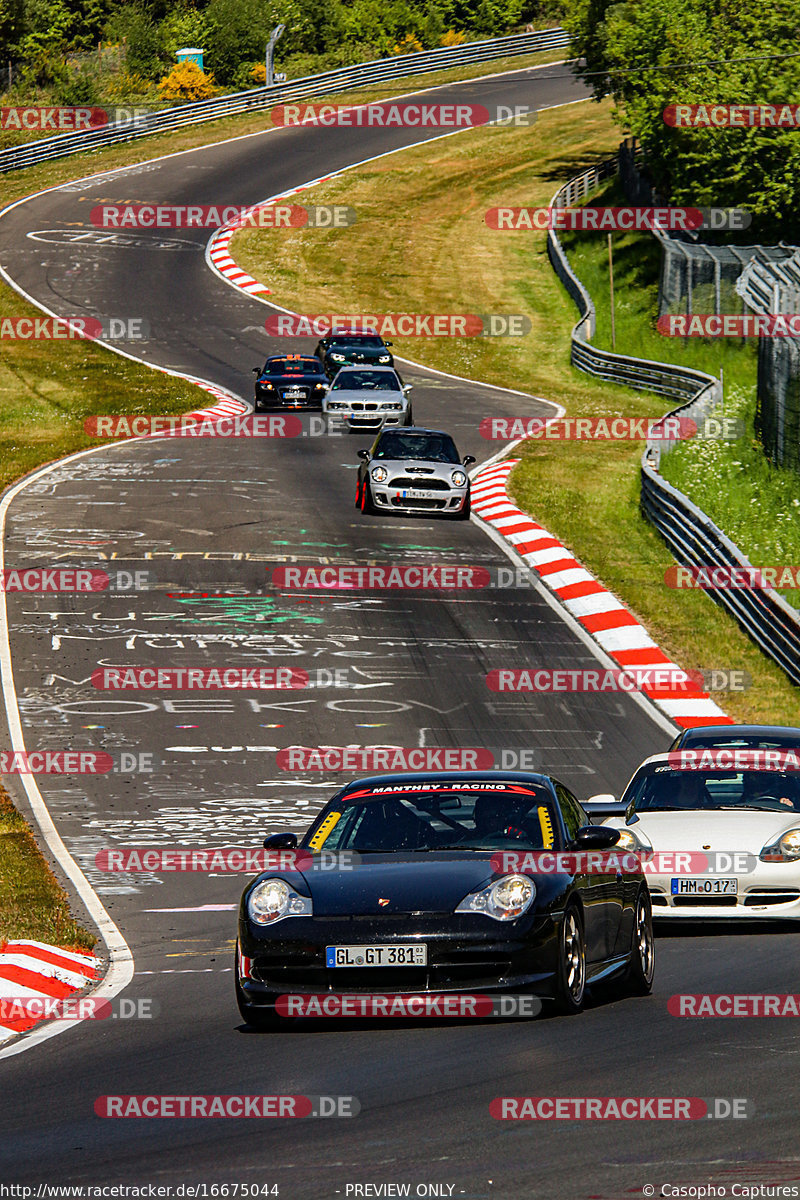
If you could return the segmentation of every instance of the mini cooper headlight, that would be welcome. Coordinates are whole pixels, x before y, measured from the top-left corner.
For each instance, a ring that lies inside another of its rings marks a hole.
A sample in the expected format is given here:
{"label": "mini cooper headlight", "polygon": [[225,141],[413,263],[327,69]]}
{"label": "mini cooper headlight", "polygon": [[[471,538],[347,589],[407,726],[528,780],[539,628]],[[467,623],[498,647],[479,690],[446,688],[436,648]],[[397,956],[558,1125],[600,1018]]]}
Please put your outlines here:
{"label": "mini cooper headlight", "polygon": [[257,885],[250,894],[247,903],[248,915],[253,922],[262,925],[273,924],[282,919],[295,916],[312,915],[312,902],[310,897],[302,896],[281,879],[268,879]]}
{"label": "mini cooper headlight", "polygon": [[785,832],[772,842],[764,846],[759,856],[762,861],[773,862],[792,862],[800,860],[800,828],[794,828]]}
{"label": "mini cooper headlight", "polygon": [[496,881],[480,891],[471,893],[465,897],[454,911],[462,913],[475,913],[487,916],[499,921],[508,921],[513,920],[524,914],[530,907],[536,895],[535,883],[529,877],[517,874],[512,874]]}
{"label": "mini cooper headlight", "polygon": [[382,483],[387,479],[388,475],[387,469],[382,466],[372,467],[371,474],[372,479],[377,483]]}
{"label": "mini cooper headlight", "polygon": [[467,481],[467,476],[462,470],[456,470],[451,473],[451,481],[454,487],[463,487]]}

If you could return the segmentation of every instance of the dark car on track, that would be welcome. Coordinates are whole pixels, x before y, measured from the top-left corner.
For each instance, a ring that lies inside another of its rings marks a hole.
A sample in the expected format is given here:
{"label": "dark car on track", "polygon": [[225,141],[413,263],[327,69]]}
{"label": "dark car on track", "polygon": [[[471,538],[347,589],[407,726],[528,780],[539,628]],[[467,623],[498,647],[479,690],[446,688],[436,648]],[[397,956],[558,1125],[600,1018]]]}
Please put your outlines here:
{"label": "dark car on track", "polygon": [[[612,863],[586,874],[586,855],[564,861],[556,852],[611,851],[619,832],[588,824],[583,808],[563,784],[541,773],[460,771],[392,774],[356,780],[341,788],[324,807],[298,844],[296,834],[277,834],[264,840],[268,850],[295,850],[296,860],[286,869],[263,872],[246,887],[241,901],[235,962],[235,993],[241,1014],[251,1026],[267,1028],[281,1024],[275,1001],[282,995],[524,993],[549,999],[565,1014],[580,1011],[588,985],[612,980],[617,990],[645,995],[652,988],[654,951],[649,893],[637,862]],[[357,858],[351,869],[316,870],[315,863],[320,855]],[[533,863],[539,851],[552,852]]]}
{"label": "dark car on track", "polygon": [[451,435],[442,431],[410,426],[402,429],[384,429],[370,448],[359,451],[360,463],[356,485],[355,506],[365,513],[379,512],[418,515],[442,514],[465,520],[471,516],[471,488],[466,468],[476,460],[470,455],[461,458]]}
{"label": "dark car on track", "polygon": [[682,730],[669,747],[671,752],[681,749],[709,749],[726,748],[761,749],[800,748],[800,728],[777,726],[733,724],[735,725],[722,725],[699,726]]}
{"label": "dark car on track", "polygon": [[388,347],[393,343],[387,343],[378,335],[345,330],[332,332],[321,339],[315,350],[315,354],[323,363],[329,378],[333,378],[338,370],[346,364],[352,364],[394,367],[394,359]]}
{"label": "dark car on track", "polygon": [[270,409],[322,409],[322,401],[328,389],[328,379],[320,359],[312,356],[284,355],[269,357],[262,368],[254,367],[252,372],[258,376],[255,382],[255,410]]}

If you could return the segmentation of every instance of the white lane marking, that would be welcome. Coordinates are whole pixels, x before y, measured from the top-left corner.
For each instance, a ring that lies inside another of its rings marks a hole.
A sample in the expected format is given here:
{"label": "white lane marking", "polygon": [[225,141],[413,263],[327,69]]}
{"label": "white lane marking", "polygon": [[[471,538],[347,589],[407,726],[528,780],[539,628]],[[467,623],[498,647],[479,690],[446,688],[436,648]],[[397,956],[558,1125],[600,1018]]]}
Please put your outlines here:
{"label": "white lane marking", "polygon": [[[61,838],[56,829],[34,775],[20,774],[19,779],[48,848],[61,869],[74,887],[102,937],[109,954],[109,970],[99,985],[88,994],[100,998],[113,998],[131,982],[134,972],[133,956],[127,943]],[[11,744],[14,751],[26,752],[11,659],[6,595],[4,591],[0,600],[0,677]],[[60,468],[67,459],[43,467],[7,490],[0,501],[0,572],[4,570],[5,532],[8,510],[15,497],[33,482],[52,471]],[[23,1035],[20,1040],[0,1051],[0,1059],[16,1055],[83,1022],[75,1020],[55,1022]],[[75,458],[109,448],[102,446],[71,457]]]}

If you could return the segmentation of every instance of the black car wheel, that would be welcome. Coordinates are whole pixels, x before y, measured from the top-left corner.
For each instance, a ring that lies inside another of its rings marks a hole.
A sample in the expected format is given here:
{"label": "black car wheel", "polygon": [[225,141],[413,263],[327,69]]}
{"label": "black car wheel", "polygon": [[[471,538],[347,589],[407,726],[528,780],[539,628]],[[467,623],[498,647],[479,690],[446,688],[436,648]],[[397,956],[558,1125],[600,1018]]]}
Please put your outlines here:
{"label": "black car wheel", "polygon": [[573,905],[566,910],[559,933],[557,975],[555,1001],[557,1011],[565,1015],[577,1014],[582,1008],[585,994],[586,972],[586,960],[584,930],[581,914],[577,906]]}
{"label": "black car wheel", "polygon": [[365,480],[362,487],[360,503],[360,509],[363,514],[372,514],[376,511],[375,506],[372,500],[370,488],[368,480]]}
{"label": "black car wheel", "polygon": [[243,991],[239,983],[237,970],[235,965],[235,990],[237,1005],[244,1021],[254,1029],[263,1030],[273,1030],[280,1027],[282,1020],[273,1007],[264,1007],[248,1004],[244,997]]}
{"label": "black car wheel", "polygon": [[652,990],[655,966],[655,946],[652,921],[652,909],[649,893],[646,887],[642,887],[637,897],[634,920],[634,925],[629,963],[624,978],[624,991],[629,994],[648,995]]}

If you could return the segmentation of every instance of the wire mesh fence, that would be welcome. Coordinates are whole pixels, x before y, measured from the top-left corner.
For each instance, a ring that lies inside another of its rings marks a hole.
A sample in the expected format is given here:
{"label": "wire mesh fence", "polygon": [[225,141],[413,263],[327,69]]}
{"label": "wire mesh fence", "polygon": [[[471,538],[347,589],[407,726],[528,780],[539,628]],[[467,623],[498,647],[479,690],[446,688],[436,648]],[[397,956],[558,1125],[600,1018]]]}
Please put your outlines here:
{"label": "wire mesh fence", "polygon": [[[760,336],[759,341],[755,429],[768,459],[774,464],[800,472],[800,346],[796,338],[783,336]],[[762,254],[757,255],[742,274],[737,290],[743,302],[756,314],[800,314],[800,250],[790,257],[778,263]]]}

